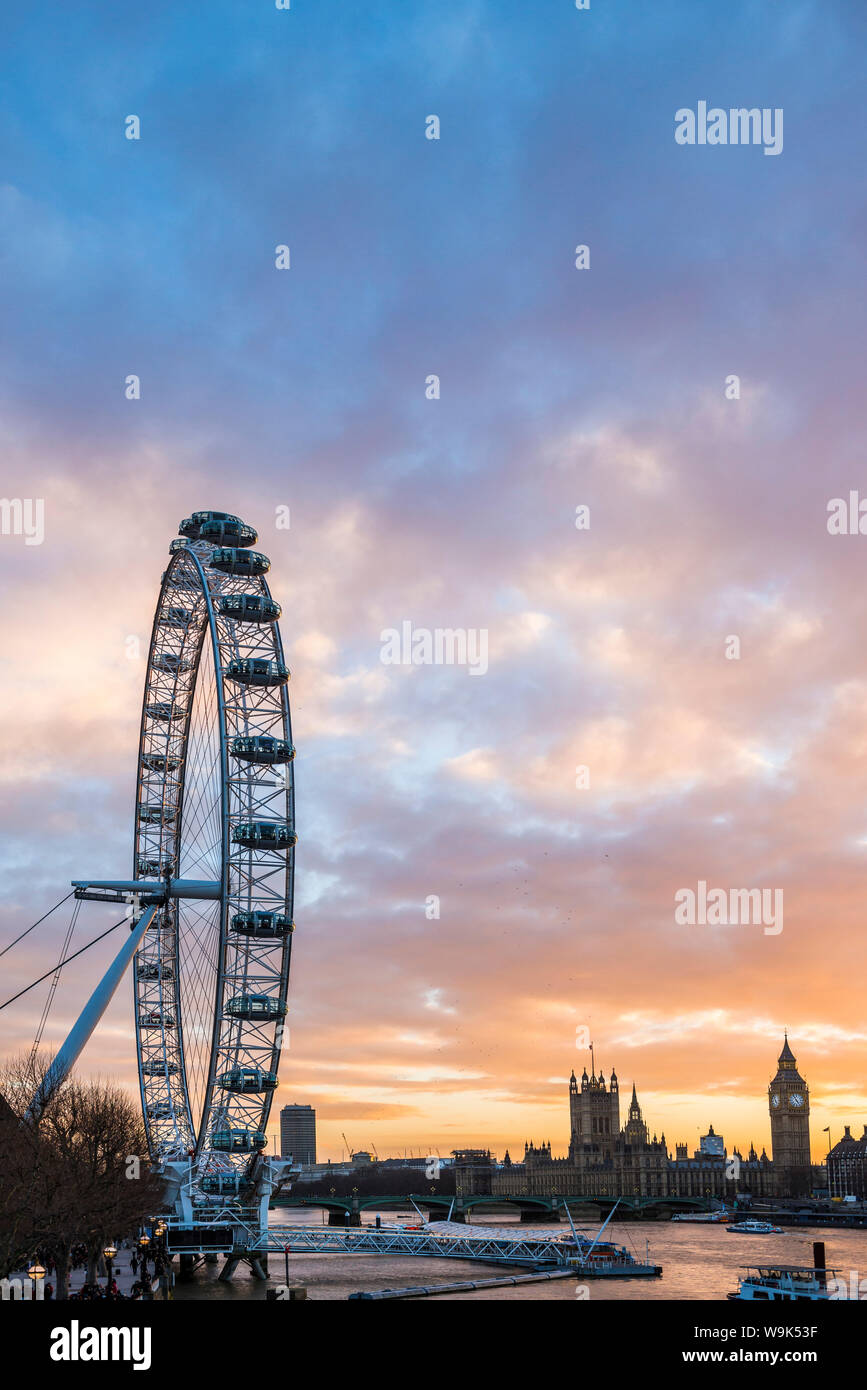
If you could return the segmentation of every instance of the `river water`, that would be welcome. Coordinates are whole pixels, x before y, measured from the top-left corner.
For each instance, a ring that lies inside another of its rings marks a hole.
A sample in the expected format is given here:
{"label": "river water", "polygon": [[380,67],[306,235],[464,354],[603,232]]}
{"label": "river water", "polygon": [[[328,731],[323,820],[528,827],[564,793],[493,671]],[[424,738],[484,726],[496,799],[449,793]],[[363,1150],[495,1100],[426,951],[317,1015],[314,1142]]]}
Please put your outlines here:
{"label": "river water", "polygon": [[[662,1278],[588,1281],[590,1300],[720,1300],[736,1288],[740,1266],[758,1262],[813,1265],[812,1240],[825,1241],[827,1263],[849,1282],[852,1271],[864,1285],[862,1296],[867,1297],[867,1230],[815,1228],[788,1228],[780,1235],[748,1235],[728,1233],[723,1225],[697,1225],[675,1222],[610,1222],[603,1238],[626,1246],[643,1262],[648,1241],[650,1262],[664,1266]],[[288,1258],[289,1282],[306,1285],[308,1300],[345,1300],[351,1292],[448,1283],[527,1271],[471,1261],[407,1256],[290,1254]],[[268,1285],[252,1279],[246,1267],[240,1265],[231,1284],[218,1283],[219,1265],[204,1265],[189,1282],[175,1284],[176,1299],[265,1300],[267,1288],[285,1280],[284,1256],[270,1255]],[[576,1282],[566,1279],[545,1283],[437,1296],[437,1301],[475,1299],[526,1301],[576,1300]],[[283,1208],[272,1213],[272,1223],[279,1226],[320,1224],[321,1216],[318,1211]],[[383,1225],[416,1223],[415,1213],[381,1212]],[[486,1216],[484,1225],[514,1226],[514,1218]],[[364,1213],[365,1224],[374,1224],[376,1209]],[[581,1227],[592,1237],[599,1227]]]}

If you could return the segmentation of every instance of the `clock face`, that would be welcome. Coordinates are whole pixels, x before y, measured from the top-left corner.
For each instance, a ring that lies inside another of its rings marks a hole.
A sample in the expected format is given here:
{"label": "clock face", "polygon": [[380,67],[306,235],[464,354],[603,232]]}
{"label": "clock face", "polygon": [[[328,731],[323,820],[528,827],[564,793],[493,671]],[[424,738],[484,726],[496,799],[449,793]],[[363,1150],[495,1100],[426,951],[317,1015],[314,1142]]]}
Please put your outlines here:
{"label": "clock face", "polygon": [[794,1094],[790,1096],[789,1101],[790,1106],[797,1108],[803,1107],[804,1097],[799,1094]]}
{"label": "clock face", "polygon": [[778,1108],[780,1103],[780,1098],[779,1094],[774,1094],[771,1098],[771,1102],[774,1108]]}

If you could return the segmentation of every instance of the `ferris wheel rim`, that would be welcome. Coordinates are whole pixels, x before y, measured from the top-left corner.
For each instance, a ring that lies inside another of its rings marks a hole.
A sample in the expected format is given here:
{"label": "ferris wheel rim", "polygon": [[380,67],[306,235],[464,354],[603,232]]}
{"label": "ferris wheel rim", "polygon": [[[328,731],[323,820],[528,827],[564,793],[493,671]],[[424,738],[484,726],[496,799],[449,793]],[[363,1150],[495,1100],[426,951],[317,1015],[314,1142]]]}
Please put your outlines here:
{"label": "ferris wheel rim", "polygon": [[[170,576],[191,563],[196,582],[196,601],[202,596],[204,604],[192,662],[185,664],[186,635],[172,666],[160,665],[160,675],[173,671],[166,727],[166,749],[172,744],[172,723],[181,680],[187,697],[178,763],[173,765],[168,755],[150,755],[150,763],[161,769],[160,859],[162,851],[166,811],[166,790],[169,776],[180,769],[180,776],[174,779],[176,828],[172,831],[173,861],[168,872],[181,873],[185,844],[185,821],[189,791],[191,731],[196,700],[200,694],[204,653],[208,649],[213,666],[210,675],[216,691],[216,721],[219,744],[220,866],[220,894],[217,918],[218,936],[210,1013],[211,1024],[207,1068],[200,1104],[193,1111],[189,1054],[185,1033],[187,1008],[183,995],[182,906],[179,901],[173,914],[173,977],[166,979],[159,951],[155,977],[158,985],[160,1044],[146,1049],[142,1034],[151,1024],[142,1011],[148,991],[139,988],[143,978],[153,984],[153,974],[142,977],[137,966],[134,975],[136,1041],[140,1092],[149,1146],[165,1158],[186,1150],[200,1170],[235,1167],[235,1155],[214,1148],[215,1122],[230,1111],[235,1094],[217,1108],[215,1096],[221,1063],[233,1063],[224,1073],[227,1077],[240,1068],[244,1083],[247,1078],[238,1060],[251,1052],[269,1054],[271,1065],[264,1073],[259,1067],[259,1080],[270,1079],[259,1100],[251,1100],[241,1113],[252,1115],[258,1109],[263,1130],[270,1112],[282,1044],[282,1026],[288,991],[294,887],[294,776],[286,776],[284,820],[273,824],[293,826],[285,858],[282,895],[274,899],[284,905],[283,921],[290,924],[280,942],[279,970],[269,962],[266,973],[275,990],[269,997],[275,1008],[265,1021],[278,1024],[270,1043],[263,1035],[253,1044],[249,1035],[262,1034],[262,1024],[243,1015],[227,1019],[227,990],[229,983],[229,916],[235,896],[241,901],[240,873],[237,893],[232,893],[232,820],[242,803],[243,776],[232,777],[229,764],[229,722],[227,717],[225,645],[241,648],[233,618],[223,618],[229,638],[221,634],[220,619],[215,607],[214,593],[223,592],[223,613],[232,611],[232,600],[224,596],[234,590],[207,566],[204,555],[213,556],[213,546],[200,552],[195,542],[186,541],[172,547],[174,552],[163,576],[155,610],[145,678],[137,771],[134,874],[139,877],[143,867],[140,851],[148,836],[142,836],[145,770],[148,763],[146,729],[149,716],[149,695],[161,686],[155,679],[162,614],[180,611],[167,602],[173,591]],[[158,1138],[149,1109],[149,1096],[158,1089],[147,1084],[157,1078],[165,1083],[163,1107],[182,1099],[183,1115],[170,1114],[176,1142],[167,1149],[165,1139]],[[280,729],[284,739],[277,741],[290,750],[289,763],[294,756],[288,693],[285,679],[277,688],[277,701],[268,712],[269,725]],[[250,716],[263,712],[253,699],[235,698],[234,726],[237,730],[240,709],[244,733],[235,737],[250,740]],[[261,851],[241,840],[248,863],[247,898],[257,884],[258,853],[260,858],[273,851],[268,844]],[[278,620],[270,621],[269,640],[261,645],[273,652],[278,671],[285,668],[284,651]],[[276,607],[263,572],[255,572],[259,610]],[[250,806],[254,803],[255,765],[248,763],[247,789]],[[265,971],[266,950],[252,956],[258,971]],[[279,945],[276,937],[255,943],[259,948]],[[247,597],[233,604],[246,617]],[[166,997],[172,1001],[173,1013],[167,1016],[163,1003]],[[171,1047],[165,1035],[170,1028],[175,1033]],[[251,940],[246,942],[245,960],[250,959]],[[145,1078],[145,1050],[151,1061]],[[239,959],[242,950],[236,941],[234,956]],[[269,914],[247,909],[256,918]],[[270,863],[268,877],[279,871]],[[147,767],[150,786],[154,768]],[[236,839],[244,823],[237,824]],[[266,996],[250,995],[251,1000]],[[237,793],[233,806],[233,787]],[[188,575],[185,582],[190,593]]]}

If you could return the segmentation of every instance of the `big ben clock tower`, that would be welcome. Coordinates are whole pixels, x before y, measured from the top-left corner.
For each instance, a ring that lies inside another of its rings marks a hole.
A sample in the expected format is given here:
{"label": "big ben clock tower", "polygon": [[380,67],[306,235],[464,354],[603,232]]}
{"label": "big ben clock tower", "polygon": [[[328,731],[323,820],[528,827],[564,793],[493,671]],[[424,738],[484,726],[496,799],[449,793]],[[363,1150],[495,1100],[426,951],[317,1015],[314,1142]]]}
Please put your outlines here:
{"label": "big ben clock tower", "polygon": [[786,1036],[783,1049],[778,1060],[778,1070],[768,1088],[773,1162],[778,1182],[777,1191],[780,1196],[808,1196],[811,1188],[811,1159],[809,1133],[809,1089],[797,1069],[796,1059],[791,1050]]}

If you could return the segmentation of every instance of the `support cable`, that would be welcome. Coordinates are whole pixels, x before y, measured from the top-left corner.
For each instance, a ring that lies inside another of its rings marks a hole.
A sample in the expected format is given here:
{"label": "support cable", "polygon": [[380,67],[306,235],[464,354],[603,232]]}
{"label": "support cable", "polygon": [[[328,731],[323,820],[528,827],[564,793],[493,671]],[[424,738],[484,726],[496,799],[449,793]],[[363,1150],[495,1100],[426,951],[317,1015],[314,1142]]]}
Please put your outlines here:
{"label": "support cable", "polygon": [[76,900],[71,917],[70,923],[60,952],[58,964],[55,970],[31,1050],[30,1060],[31,1066],[35,1061],[60,978],[61,963],[66,957],[69,950],[79,914],[81,909],[81,900]]}
{"label": "support cable", "polygon": [[75,890],[73,890],[62,899],[36,922],[32,926],[28,928],[0,951],[0,956],[5,955],[5,953],[37,927],[60,906],[71,898]]}
{"label": "support cable", "polygon": [[129,920],[125,917],[110,928],[78,950],[72,955],[61,961],[54,967],[15,995],[0,1005],[0,1010],[4,1009],[49,977],[53,973],[82,954],[119,927]]}

